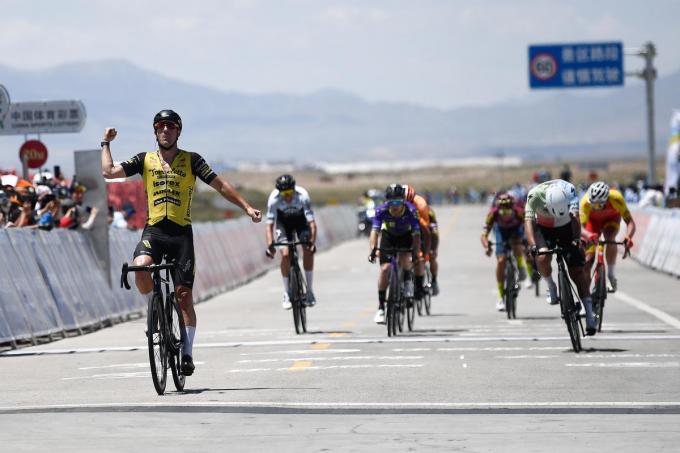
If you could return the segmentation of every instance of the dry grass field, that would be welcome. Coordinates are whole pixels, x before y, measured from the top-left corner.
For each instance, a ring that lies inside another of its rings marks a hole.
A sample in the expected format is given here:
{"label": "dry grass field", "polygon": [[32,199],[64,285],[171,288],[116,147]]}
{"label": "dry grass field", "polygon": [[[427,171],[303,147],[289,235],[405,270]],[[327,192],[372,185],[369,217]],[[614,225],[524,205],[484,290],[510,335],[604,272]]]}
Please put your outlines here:
{"label": "dry grass field", "polygon": [[[411,183],[420,191],[444,192],[454,186],[462,193],[471,187],[479,190],[494,191],[518,182],[523,183],[530,181],[534,173],[543,169],[548,170],[554,178],[558,178],[564,163],[527,163],[517,167],[504,168],[494,167],[441,168],[431,168],[415,171],[385,172],[370,174],[338,174],[332,175],[317,171],[306,170],[292,172],[299,184],[308,190],[315,206],[342,203],[354,203],[362,192],[370,188],[382,188],[393,182]],[[253,171],[230,171],[221,175],[238,188],[250,203],[261,209],[266,208],[266,198],[274,185],[274,180],[282,171],[257,172]],[[217,220],[229,215],[238,215],[233,206],[225,202],[213,191],[208,189],[199,192],[194,200],[193,216],[197,220]],[[632,182],[646,174],[647,163],[643,160],[623,160],[609,163],[606,169],[595,170],[599,179],[627,184]],[[576,183],[588,182],[591,170],[586,166],[575,162],[569,164],[572,174],[572,181]],[[657,162],[657,178],[663,178],[663,162]]]}

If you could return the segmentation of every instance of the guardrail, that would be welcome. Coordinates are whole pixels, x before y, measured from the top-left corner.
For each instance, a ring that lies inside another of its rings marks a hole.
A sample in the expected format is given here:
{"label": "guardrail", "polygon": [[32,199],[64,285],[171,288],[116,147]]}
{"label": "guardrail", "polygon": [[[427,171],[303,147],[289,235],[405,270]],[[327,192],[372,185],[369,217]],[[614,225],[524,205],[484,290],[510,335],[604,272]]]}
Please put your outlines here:
{"label": "guardrail", "polygon": [[648,267],[680,277],[680,209],[645,208],[631,210],[636,224],[637,230],[634,240],[635,245],[632,250],[632,255],[635,260]]}
{"label": "guardrail", "polygon": [[[118,286],[122,262],[131,262],[133,251],[141,236],[141,231],[110,230],[109,241],[112,289],[108,286],[95,258],[94,249],[82,232],[68,230],[0,229],[0,344],[7,344],[14,348],[20,343],[28,342],[35,344],[84,332],[123,321],[132,315],[144,313],[147,301],[136,291],[125,291]],[[248,218],[242,218],[220,222],[194,224],[194,241],[197,265],[194,299],[198,302],[241,285],[279,264],[265,257],[265,223],[255,224]],[[323,250],[354,237],[356,229],[356,214],[354,208],[349,206],[320,207],[315,213],[318,229],[317,248]]]}

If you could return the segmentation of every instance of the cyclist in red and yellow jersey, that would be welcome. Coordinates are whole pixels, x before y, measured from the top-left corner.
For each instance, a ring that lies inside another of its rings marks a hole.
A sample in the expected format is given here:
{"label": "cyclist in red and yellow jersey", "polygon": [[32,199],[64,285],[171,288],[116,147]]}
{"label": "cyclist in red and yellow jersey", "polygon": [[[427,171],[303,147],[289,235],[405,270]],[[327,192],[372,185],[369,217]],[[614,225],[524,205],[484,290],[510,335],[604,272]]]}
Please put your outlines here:
{"label": "cyclist in red and yellow jersey", "polygon": [[432,277],[431,283],[433,296],[437,296],[439,293],[438,283],[436,278],[438,271],[438,263],[437,259],[438,255],[439,237],[439,231],[435,211],[429,206],[429,219],[430,241],[429,259],[430,265],[430,270]]}
{"label": "cyclist in red and yellow jersey", "polygon": [[[632,246],[632,238],[636,229],[635,223],[626,204],[624,197],[618,190],[610,188],[605,182],[600,181],[592,184],[580,201],[580,222],[583,226],[582,235],[586,241],[596,241],[602,234],[607,241],[615,241],[619,231],[621,219],[628,225],[624,240],[628,248]],[[617,245],[607,243],[605,251],[608,271],[608,277],[613,290],[617,289],[617,281],[615,275],[615,267],[617,255]],[[592,267],[595,251],[595,246],[593,243],[586,251],[586,269],[589,274]]]}
{"label": "cyclist in red and yellow jersey", "polygon": [[[417,211],[421,234],[421,250],[419,255],[418,262],[415,267],[415,298],[418,299],[422,298],[424,289],[423,287],[425,272],[425,264],[426,254],[430,252],[431,242],[429,207],[425,198],[417,194],[413,186],[409,185],[404,185],[405,195],[405,200],[411,203],[415,206]],[[432,286],[438,290],[436,276],[433,271],[432,278]]]}

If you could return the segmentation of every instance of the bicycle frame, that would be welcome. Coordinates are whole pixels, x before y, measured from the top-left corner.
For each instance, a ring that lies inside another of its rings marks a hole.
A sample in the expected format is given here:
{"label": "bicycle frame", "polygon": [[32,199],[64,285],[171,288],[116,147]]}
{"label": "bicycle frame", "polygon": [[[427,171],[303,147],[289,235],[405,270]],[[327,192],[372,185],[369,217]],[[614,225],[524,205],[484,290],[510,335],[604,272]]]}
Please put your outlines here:
{"label": "bicycle frame", "polygon": [[[388,280],[388,297],[386,303],[386,320],[388,336],[393,336],[397,334],[397,330],[403,330],[403,318],[405,305],[403,295],[403,283],[402,272],[398,264],[399,256],[400,253],[412,253],[412,248],[380,248],[380,253],[389,255],[390,272]],[[410,308],[415,311],[415,306]]]}
{"label": "bicycle frame", "polygon": [[[593,240],[595,247],[595,264],[590,283],[594,282],[594,287],[592,291],[593,309],[598,325],[598,332],[601,332],[604,311],[605,301],[607,297],[607,293],[613,292],[613,290],[608,289],[606,284],[605,249],[605,245],[627,245],[623,242],[602,240],[598,240],[596,244]],[[624,259],[629,255],[630,251],[627,247],[623,257]]]}
{"label": "bicycle frame", "polygon": [[[129,290],[131,287],[127,280],[127,273],[132,272],[148,272],[152,273],[153,291],[153,296],[149,302],[147,314],[147,337],[150,365],[153,383],[158,394],[162,395],[165,390],[168,367],[172,372],[173,381],[177,390],[182,391],[184,387],[185,377],[181,371],[181,353],[183,344],[182,335],[184,328],[182,314],[174,297],[174,291],[170,292],[170,271],[175,269],[175,261],[165,264],[142,266],[130,266],[126,263],[123,264],[121,275],[121,286]],[[177,316],[177,332],[175,328],[174,316]],[[165,298],[163,298],[163,285],[165,285]],[[161,275],[161,271],[165,271],[165,279]],[[155,347],[158,347],[158,358],[155,352]]]}
{"label": "bicycle frame", "polygon": [[581,337],[584,333],[583,327],[580,320],[579,309],[574,300],[574,295],[578,299],[578,294],[573,287],[569,276],[565,259],[563,255],[564,250],[561,246],[556,246],[551,249],[544,251],[539,251],[536,255],[551,255],[555,254],[558,267],[558,281],[559,299],[562,317],[564,319],[570,338],[573,350],[577,353],[581,351]]}
{"label": "bicycle frame", "polygon": [[[500,244],[502,247],[506,258],[505,261],[503,274],[504,276],[504,291],[503,298],[505,303],[506,311],[508,319],[512,319],[516,318],[516,304],[519,291],[519,269],[512,242],[506,239]],[[493,245],[498,245],[498,243],[493,242],[489,242],[489,249]]]}
{"label": "bicycle frame", "polygon": [[272,246],[284,246],[288,248],[289,272],[289,286],[288,291],[293,313],[294,325],[297,334],[305,333],[307,330],[306,306],[303,302],[306,292],[306,283],[299,265],[299,258],[297,250],[297,245],[307,245],[310,241],[281,241],[272,243]]}

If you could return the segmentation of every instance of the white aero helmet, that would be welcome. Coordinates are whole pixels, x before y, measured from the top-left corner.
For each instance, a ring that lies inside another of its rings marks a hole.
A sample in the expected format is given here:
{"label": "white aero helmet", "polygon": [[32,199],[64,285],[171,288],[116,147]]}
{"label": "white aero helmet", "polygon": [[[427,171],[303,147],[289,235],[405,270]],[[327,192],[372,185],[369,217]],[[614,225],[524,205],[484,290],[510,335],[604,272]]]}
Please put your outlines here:
{"label": "white aero helmet", "polygon": [[610,189],[607,183],[599,181],[594,183],[589,187],[588,192],[588,199],[590,203],[606,203],[609,197]]}
{"label": "white aero helmet", "polygon": [[562,218],[568,215],[569,209],[570,197],[565,188],[558,184],[551,184],[546,191],[546,208],[555,218]]}

